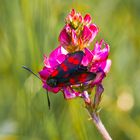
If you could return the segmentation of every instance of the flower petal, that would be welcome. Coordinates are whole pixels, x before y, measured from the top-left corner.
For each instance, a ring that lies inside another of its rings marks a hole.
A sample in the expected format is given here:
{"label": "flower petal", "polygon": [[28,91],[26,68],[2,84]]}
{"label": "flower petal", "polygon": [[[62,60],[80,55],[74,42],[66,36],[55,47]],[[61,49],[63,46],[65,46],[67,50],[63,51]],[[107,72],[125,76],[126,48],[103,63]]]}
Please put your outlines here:
{"label": "flower petal", "polygon": [[49,91],[54,93],[58,93],[60,90],[60,88],[59,87],[53,88],[49,86],[44,82],[43,84],[43,88]]}
{"label": "flower petal", "polygon": [[43,70],[40,71],[39,74],[42,80],[45,80],[49,77],[50,73],[46,67],[44,67]]}
{"label": "flower petal", "polygon": [[80,93],[75,91],[70,87],[66,86],[68,87],[64,87],[63,90],[64,96],[66,99],[70,99],[74,98],[81,95],[80,94]]}
{"label": "flower petal", "polygon": [[96,72],[96,78],[92,81],[91,86],[92,87],[96,85],[101,83],[104,77],[106,76],[103,70],[98,70],[98,72]]}
{"label": "flower petal", "polygon": [[89,96],[88,92],[84,91],[81,95],[85,102],[85,103],[90,104],[91,102],[90,96]]}
{"label": "flower petal", "polygon": [[[109,49],[110,51],[109,47],[110,46],[103,41],[105,40],[101,40],[99,44],[97,41],[94,47],[94,50],[92,52],[94,56],[93,60],[96,61],[103,61],[107,59],[109,54]],[[103,49],[101,49],[103,42],[105,46]]]}
{"label": "flower petal", "polygon": [[109,58],[106,62],[106,64],[104,68],[104,72],[107,74],[110,70],[111,64],[112,63],[110,59]]}
{"label": "flower petal", "polygon": [[99,30],[95,24],[91,24],[89,27],[90,31],[91,29],[92,35],[92,36],[89,42],[90,43],[91,43],[97,34]]}
{"label": "flower petal", "polygon": [[45,54],[44,57],[44,66],[47,68],[51,68],[49,61],[49,60]]}
{"label": "flower petal", "polygon": [[64,61],[64,56],[63,56],[61,60],[60,58],[60,54],[61,56],[64,55],[66,55],[68,52],[61,46],[60,46],[58,47],[54,50],[52,52],[49,57],[49,61],[52,68],[54,68],[58,65]]}
{"label": "flower petal", "polygon": [[72,29],[71,37],[72,45],[76,46],[78,42],[78,40],[75,30]]}
{"label": "flower petal", "polygon": [[[68,46],[70,43],[71,39],[69,35],[66,30],[66,28],[67,24],[62,30],[60,33],[59,38],[60,44],[63,46]],[[68,27],[67,26],[67,28],[68,28]]]}
{"label": "flower petal", "polygon": [[95,93],[93,105],[94,109],[97,109],[99,104],[101,100],[101,96],[104,90],[103,86],[100,84],[98,85],[97,85]]}
{"label": "flower petal", "polygon": [[82,64],[85,66],[89,66],[87,65],[92,61],[93,57],[93,55],[91,51],[87,48],[83,49],[85,50],[85,54],[82,60]]}
{"label": "flower petal", "polygon": [[91,31],[85,24],[83,30],[82,35],[82,39],[84,43],[88,43],[89,41],[90,39],[91,41],[92,33]]}
{"label": "flower petal", "polygon": [[65,60],[66,56],[65,54],[62,54],[57,57],[57,62],[60,64]]}
{"label": "flower petal", "polygon": [[88,14],[86,14],[84,18],[84,22],[89,25],[91,23],[91,19],[92,20],[90,15]]}

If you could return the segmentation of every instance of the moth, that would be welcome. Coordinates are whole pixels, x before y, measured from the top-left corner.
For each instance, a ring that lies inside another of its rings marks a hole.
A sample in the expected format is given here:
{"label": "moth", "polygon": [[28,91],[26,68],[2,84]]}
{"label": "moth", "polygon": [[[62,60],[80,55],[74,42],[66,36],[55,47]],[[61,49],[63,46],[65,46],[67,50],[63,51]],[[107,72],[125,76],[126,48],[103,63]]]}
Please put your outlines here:
{"label": "moth", "polygon": [[[87,66],[83,66],[81,63],[84,56],[85,55],[83,51],[76,51],[78,52],[70,53],[68,54],[63,62],[57,66],[53,72],[50,75],[47,79],[46,82],[49,86],[53,88],[58,87],[62,87],[62,88],[66,86],[81,84],[85,82],[87,82],[91,80],[94,80],[96,76],[96,73],[90,72],[89,71]],[[28,67],[24,66],[22,67],[27,70],[41,80],[41,78],[31,70]],[[50,102],[48,94],[48,90],[47,92],[47,96],[48,102],[49,109],[50,107]]]}
{"label": "moth", "polygon": [[57,67],[51,74],[46,81],[47,84],[51,87],[61,87],[73,85],[79,84],[92,80],[96,77],[96,74],[92,72],[89,72],[87,67],[82,65],[81,66],[81,62],[84,56],[84,52],[82,51],[76,51],[78,52],[70,53],[69,53],[65,60],[59,65]]}

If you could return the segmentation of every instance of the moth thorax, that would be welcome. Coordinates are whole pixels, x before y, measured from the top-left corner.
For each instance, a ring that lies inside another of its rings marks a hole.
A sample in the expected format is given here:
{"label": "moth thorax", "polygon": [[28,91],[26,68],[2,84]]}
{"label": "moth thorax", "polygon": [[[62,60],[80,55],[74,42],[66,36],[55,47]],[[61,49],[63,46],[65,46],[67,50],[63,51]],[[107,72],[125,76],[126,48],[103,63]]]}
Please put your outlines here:
{"label": "moth thorax", "polygon": [[48,78],[46,82],[50,87],[56,87],[57,85],[57,79],[53,78]]}

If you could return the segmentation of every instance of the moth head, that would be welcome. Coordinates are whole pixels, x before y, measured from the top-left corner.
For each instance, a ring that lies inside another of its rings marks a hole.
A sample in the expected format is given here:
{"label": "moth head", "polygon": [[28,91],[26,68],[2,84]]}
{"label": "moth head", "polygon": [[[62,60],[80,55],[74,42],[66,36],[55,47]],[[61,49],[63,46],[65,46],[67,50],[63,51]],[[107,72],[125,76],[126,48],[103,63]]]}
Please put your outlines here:
{"label": "moth head", "polygon": [[48,78],[46,82],[50,87],[56,87],[57,85],[57,79],[50,77],[52,78]]}

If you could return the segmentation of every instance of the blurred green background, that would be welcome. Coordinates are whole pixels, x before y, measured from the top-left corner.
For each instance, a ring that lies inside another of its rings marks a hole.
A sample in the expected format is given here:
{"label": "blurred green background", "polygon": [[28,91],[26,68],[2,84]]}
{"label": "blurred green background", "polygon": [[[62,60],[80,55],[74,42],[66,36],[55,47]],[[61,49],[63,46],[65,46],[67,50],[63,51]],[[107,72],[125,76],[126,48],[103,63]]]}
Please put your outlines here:
{"label": "blurred green background", "polygon": [[55,95],[50,92],[51,104],[51,110],[48,109],[45,92],[40,81],[20,67],[23,65],[29,66],[34,72],[38,72],[43,67],[43,54],[49,54],[52,50],[58,46],[58,36],[60,31],[64,25],[64,18],[72,8],[74,8],[83,14],[90,13],[93,18],[93,22],[101,29],[94,42],[103,38],[111,45],[110,57],[112,64],[111,71],[103,82],[105,90],[102,100],[100,116],[107,129],[114,140],[140,140],[140,58],[140,0],[134,0],[79,0],[75,1],[49,0],[0,0],[0,140],[103,140],[91,121],[88,120],[89,117],[87,112],[84,108],[84,103],[79,99],[65,101],[61,92]]}

